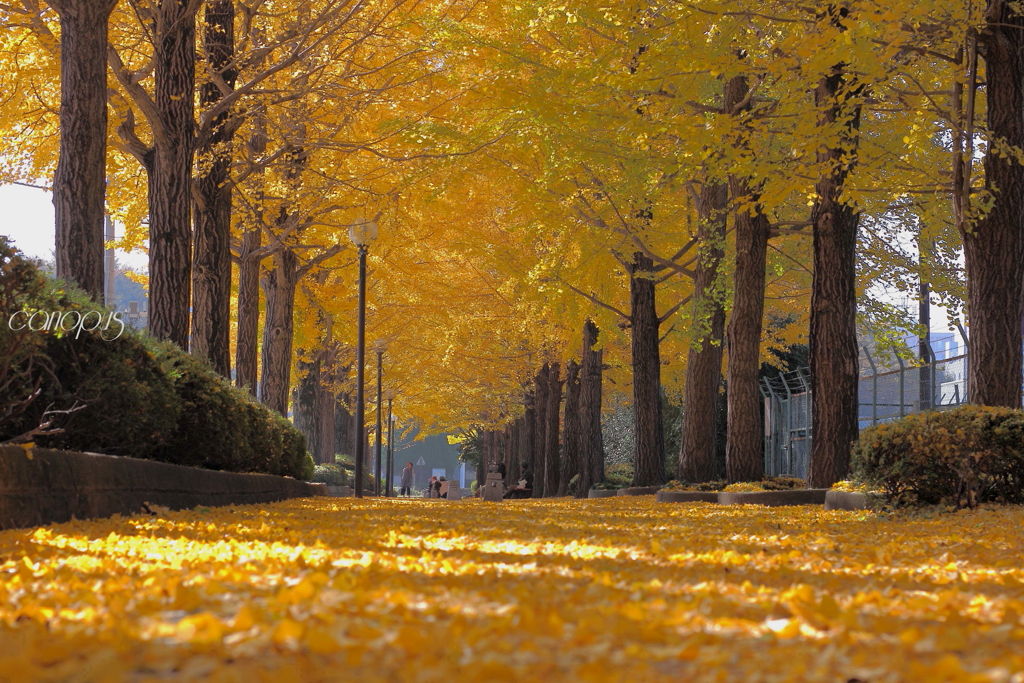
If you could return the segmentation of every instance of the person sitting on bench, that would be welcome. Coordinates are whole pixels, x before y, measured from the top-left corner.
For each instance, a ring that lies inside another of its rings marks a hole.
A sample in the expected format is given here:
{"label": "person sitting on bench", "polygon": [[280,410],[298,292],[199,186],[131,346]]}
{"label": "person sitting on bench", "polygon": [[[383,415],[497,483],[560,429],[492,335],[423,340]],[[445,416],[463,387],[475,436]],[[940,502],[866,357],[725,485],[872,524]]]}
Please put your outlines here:
{"label": "person sitting on bench", "polygon": [[509,499],[524,499],[532,497],[532,492],[534,476],[527,463],[523,462],[521,466],[521,473],[518,483],[505,493],[504,498]]}

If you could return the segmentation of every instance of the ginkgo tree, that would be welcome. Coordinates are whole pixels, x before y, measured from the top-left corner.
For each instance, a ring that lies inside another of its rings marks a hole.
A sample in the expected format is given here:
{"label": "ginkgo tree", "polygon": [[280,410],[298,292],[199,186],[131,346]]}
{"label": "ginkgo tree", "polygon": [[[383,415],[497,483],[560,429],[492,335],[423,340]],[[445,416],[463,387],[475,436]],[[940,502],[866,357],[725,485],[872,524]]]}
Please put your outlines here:
{"label": "ginkgo tree", "polygon": [[[233,342],[237,384],[260,390],[262,400],[286,413],[297,359],[317,359],[325,390],[336,397],[350,391],[354,267],[344,232],[352,222],[375,216],[383,230],[371,253],[371,336],[392,339],[388,380],[403,391],[399,414],[425,431],[480,426],[492,457],[533,461],[545,494],[563,492],[575,469],[594,485],[601,381],[631,395],[635,420],[634,484],[658,485],[666,478],[661,409],[662,394],[684,403],[678,476],[699,481],[715,476],[716,408],[724,367],[729,399],[725,472],[732,481],[760,476],[758,371],[773,349],[803,338],[810,341],[815,432],[810,479],[817,486],[845,477],[849,447],[857,435],[857,326],[887,306],[871,300],[874,285],[909,286],[923,276],[954,307],[964,300],[971,332],[970,399],[984,403],[1020,405],[1021,321],[1020,131],[1020,14],[1013,2],[965,0],[920,4],[853,0],[819,8],[789,1],[617,4],[578,0],[556,7],[535,3],[297,0],[271,4],[233,0],[119,3],[109,17],[109,122],[101,125],[96,92],[58,86],[63,44],[77,35],[63,25],[70,0],[47,7],[28,0],[1,10],[5,89],[19,94],[0,103],[4,179],[35,182],[54,175],[59,204],[68,197],[66,180],[95,184],[100,156],[67,156],[80,140],[106,141],[107,211],[126,224],[128,248],[149,239],[152,328],[228,373]],[[59,118],[87,102],[92,115],[84,138]],[[82,226],[96,224],[97,191],[89,191]],[[960,249],[966,261],[966,290],[958,280]],[[93,19],[93,47],[107,20]],[[916,255],[903,254],[906,239],[917,242]]]}

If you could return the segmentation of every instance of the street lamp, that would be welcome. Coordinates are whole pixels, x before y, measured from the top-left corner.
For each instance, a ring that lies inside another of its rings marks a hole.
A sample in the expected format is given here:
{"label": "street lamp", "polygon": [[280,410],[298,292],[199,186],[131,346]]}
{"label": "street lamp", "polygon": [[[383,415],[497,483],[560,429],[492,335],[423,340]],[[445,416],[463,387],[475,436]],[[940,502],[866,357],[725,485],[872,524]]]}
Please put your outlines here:
{"label": "street lamp", "polygon": [[349,230],[349,237],[358,250],[359,261],[357,357],[356,420],[355,459],[355,487],[354,494],[357,499],[363,496],[363,477],[364,443],[363,434],[365,418],[364,389],[365,337],[366,263],[369,244],[377,237],[377,224],[373,221],[364,219],[351,226]]}
{"label": "street lamp", "polygon": [[385,339],[377,339],[372,346],[377,355],[377,404],[375,448],[376,452],[375,485],[375,495],[380,495],[381,464],[382,460],[381,456],[382,446],[382,359],[383,355],[387,349],[388,343]]}
{"label": "street lamp", "polygon": [[392,486],[394,475],[394,468],[393,429],[394,417],[392,413],[392,409],[393,401],[397,393],[394,388],[389,388],[384,395],[388,402],[388,416],[387,420],[388,426],[388,451],[386,473],[386,483],[385,496],[390,497],[392,493]]}

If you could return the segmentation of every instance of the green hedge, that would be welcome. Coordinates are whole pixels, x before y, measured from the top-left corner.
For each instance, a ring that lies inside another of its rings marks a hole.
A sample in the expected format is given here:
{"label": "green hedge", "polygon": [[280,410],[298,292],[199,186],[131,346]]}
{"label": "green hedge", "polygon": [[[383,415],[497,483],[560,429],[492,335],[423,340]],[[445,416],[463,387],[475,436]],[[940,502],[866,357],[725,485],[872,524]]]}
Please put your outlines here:
{"label": "green hedge", "polygon": [[[305,438],[288,420],[259,403],[246,392],[231,385],[208,366],[170,343],[158,342],[142,332],[128,329],[117,339],[110,342],[90,333],[33,333],[31,343],[40,345],[49,363],[33,370],[41,384],[41,394],[22,414],[0,426],[0,442],[23,433],[38,425],[46,409],[64,410],[77,406],[85,406],[66,416],[58,416],[56,423],[64,432],[35,438],[40,446],[128,456],[218,470],[267,473],[309,480],[313,475],[313,462],[306,450]],[[43,292],[35,291],[25,306],[42,310],[96,310],[98,306],[77,290],[64,288],[60,283],[48,279]],[[0,268],[0,285],[15,272],[13,268]]]}
{"label": "green hedge", "polygon": [[853,452],[852,465],[854,475],[869,486],[883,491],[890,504],[898,506],[944,504],[958,507],[974,507],[983,502],[1024,503],[1024,411],[1005,408],[964,406],[950,411],[921,413],[863,430]]}

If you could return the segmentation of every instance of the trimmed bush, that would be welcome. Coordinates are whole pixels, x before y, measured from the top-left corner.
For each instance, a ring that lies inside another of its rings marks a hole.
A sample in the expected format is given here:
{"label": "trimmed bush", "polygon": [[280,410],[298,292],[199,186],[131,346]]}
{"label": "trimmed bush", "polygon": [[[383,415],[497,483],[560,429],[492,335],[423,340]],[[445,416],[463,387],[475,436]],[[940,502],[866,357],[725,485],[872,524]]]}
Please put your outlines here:
{"label": "trimmed bush", "polygon": [[347,486],[350,479],[345,470],[338,465],[333,463],[316,465],[314,475],[312,481],[335,486]]}
{"label": "trimmed bush", "polygon": [[945,412],[925,412],[865,429],[853,451],[852,464],[855,476],[870,487],[883,491],[890,504],[897,506],[941,504],[972,508],[983,502],[1024,503],[1024,411],[1005,408],[964,406]]}
{"label": "trimmed bush", "polygon": [[41,446],[70,450],[132,456],[145,459],[159,459],[168,439],[175,433],[182,410],[173,380],[149,348],[140,339],[127,334],[114,341],[106,341],[85,333],[79,337],[47,335],[44,348],[52,364],[52,375],[43,377],[42,394],[26,413],[20,425],[23,431],[38,423],[47,408],[69,409],[75,406],[85,406],[58,422],[64,433],[36,438]]}
{"label": "trimmed bush", "polygon": [[[254,400],[248,393],[235,387],[209,367],[172,344],[155,341],[146,334],[129,328],[117,339],[109,341],[91,333],[33,332],[12,351],[0,349],[0,368],[8,364],[28,377],[20,382],[25,387],[39,381],[41,394],[21,413],[0,424],[0,441],[28,432],[39,425],[45,411],[81,407],[53,424],[64,432],[37,436],[35,442],[46,447],[128,456],[217,470],[270,473],[308,481],[314,475],[314,464],[306,449],[305,438],[288,420]],[[40,283],[29,276],[38,271],[32,262],[5,257],[0,260],[0,282],[12,279],[30,284],[14,309],[98,311],[98,306],[78,290],[66,288],[59,282],[44,278]],[[28,359],[40,354],[47,362],[28,365]],[[26,356],[26,344],[43,351]]]}

